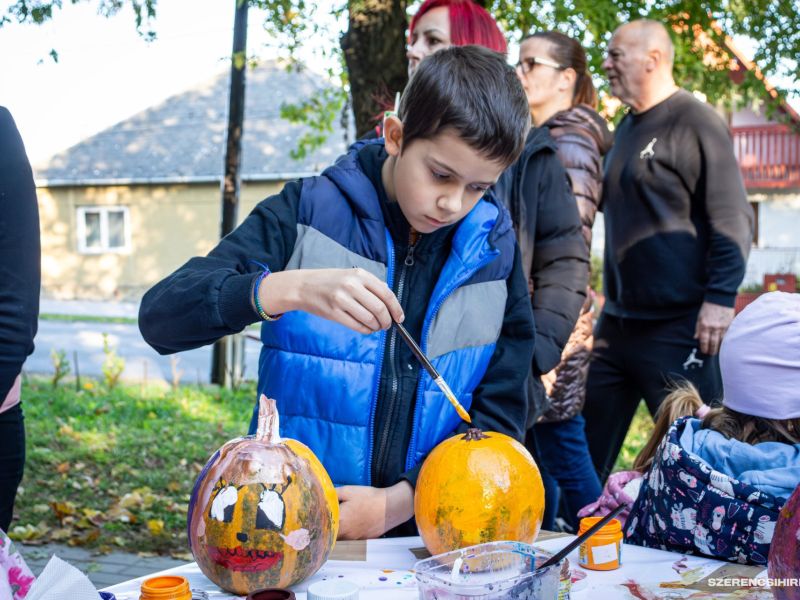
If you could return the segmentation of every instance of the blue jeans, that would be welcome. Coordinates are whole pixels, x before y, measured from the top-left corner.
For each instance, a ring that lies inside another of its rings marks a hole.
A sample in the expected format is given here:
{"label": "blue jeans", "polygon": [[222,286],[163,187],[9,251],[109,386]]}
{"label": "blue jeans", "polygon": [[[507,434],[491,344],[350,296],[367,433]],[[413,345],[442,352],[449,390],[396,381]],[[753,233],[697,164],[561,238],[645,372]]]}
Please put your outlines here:
{"label": "blue jeans", "polygon": [[565,505],[567,522],[577,531],[577,512],[586,505],[597,500],[603,490],[590,456],[584,429],[585,422],[583,417],[580,413],[564,421],[549,423],[537,423],[528,433],[526,445],[533,453],[541,472],[545,490],[545,510],[542,529],[553,530],[562,492]]}

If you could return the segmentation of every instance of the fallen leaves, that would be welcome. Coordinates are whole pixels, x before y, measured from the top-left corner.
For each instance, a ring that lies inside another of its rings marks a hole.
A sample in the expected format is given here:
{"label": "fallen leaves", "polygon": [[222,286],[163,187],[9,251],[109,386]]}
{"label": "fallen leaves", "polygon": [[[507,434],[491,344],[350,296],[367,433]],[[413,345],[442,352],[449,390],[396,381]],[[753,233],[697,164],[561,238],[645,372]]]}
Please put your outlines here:
{"label": "fallen leaves", "polygon": [[31,440],[23,485],[19,493],[12,537],[27,544],[57,543],[88,546],[97,551],[147,551],[160,554],[185,552],[187,541],[185,523],[192,483],[213,450],[242,431],[242,415],[249,414],[255,389],[244,390],[235,396],[214,388],[210,390],[187,386],[171,391],[160,390],[145,394],[140,386],[127,390],[124,385],[111,391],[88,380],[79,393],[69,386],[39,385],[35,377],[29,381],[26,397]]}
{"label": "fallen leaves", "polygon": [[51,502],[50,505],[56,517],[63,526],[66,517],[71,517],[76,514],[77,510],[76,506],[71,502]]}
{"label": "fallen leaves", "polygon": [[30,544],[42,544],[46,542],[43,538],[48,532],[49,528],[44,521],[40,521],[36,526],[30,524],[14,526],[9,535],[12,539]]}
{"label": "fallen leaves", "polygon": [[151,535],[156,536],[163,535],[164,531],[164,521],[159,519],[152,519],[147,521],[147,527]]}

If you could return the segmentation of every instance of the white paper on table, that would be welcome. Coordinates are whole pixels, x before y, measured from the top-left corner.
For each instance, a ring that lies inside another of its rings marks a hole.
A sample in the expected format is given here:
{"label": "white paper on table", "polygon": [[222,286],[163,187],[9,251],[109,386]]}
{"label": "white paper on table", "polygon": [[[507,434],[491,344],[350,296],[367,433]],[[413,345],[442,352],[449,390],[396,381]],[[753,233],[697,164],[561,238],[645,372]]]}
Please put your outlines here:
{"label": "white paper on table", "polygon": [[12,591],[5,572],[0,571],[0,600],[13,600]]}
{"label": "white paper on table", "polygon": [[73,566],[54,555],[47,564],[41,574],[32,585],[25,600],[63,600],[67,598],[71,600],[99,600],[100,596],[98,592],[86,575]]}

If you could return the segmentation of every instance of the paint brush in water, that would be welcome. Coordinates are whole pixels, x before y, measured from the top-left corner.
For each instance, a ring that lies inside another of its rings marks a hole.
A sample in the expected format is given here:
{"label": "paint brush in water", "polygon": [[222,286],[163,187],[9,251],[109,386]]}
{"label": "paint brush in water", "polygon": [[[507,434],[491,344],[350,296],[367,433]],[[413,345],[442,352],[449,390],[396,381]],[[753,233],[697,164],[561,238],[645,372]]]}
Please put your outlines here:
{"label": "paint brush in water", "polygon": [[455,409],[459,416],[467,423],[471,424],[471,419],[468,413],[458,401],[452,391],[442,377],[428,359],[402,324],[396,322],[394,323],[403,339],[440,389]]}

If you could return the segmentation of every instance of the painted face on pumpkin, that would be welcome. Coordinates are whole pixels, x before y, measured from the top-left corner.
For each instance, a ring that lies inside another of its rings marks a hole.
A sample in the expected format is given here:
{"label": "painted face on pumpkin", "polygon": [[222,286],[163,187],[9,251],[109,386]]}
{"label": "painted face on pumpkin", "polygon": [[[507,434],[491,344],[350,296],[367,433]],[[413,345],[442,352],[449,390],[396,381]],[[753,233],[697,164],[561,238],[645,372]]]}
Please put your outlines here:
{"label": "painted face on pumpkin", "polygon": [[283,559],[283,552],[273,549],[282,548],[288,537],[284,533],[286,513],[283,495],[293,483],[289,477],[283,485],[272,484],[268,486],[262,483],[239,485],[220,479],[215,486],[206,522],[206,532],[209,556],[213,562],[229,570],[250,572],[274,569],[280,570]]}

